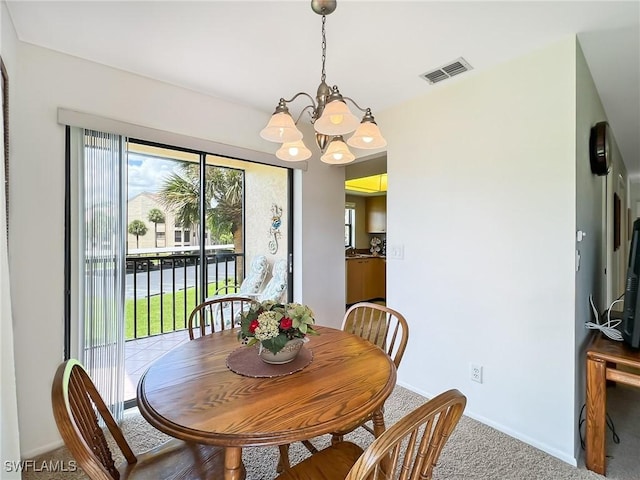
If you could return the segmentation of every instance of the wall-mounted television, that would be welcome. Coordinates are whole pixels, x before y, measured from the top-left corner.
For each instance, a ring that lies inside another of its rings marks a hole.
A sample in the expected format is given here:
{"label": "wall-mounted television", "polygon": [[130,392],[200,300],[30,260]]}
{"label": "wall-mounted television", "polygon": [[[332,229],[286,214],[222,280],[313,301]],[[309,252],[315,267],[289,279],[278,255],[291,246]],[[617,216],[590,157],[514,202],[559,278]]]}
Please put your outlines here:
{"label": "wall-mounted television", "polygon": [[626,276],[622,328],[622,334],[624,342],[636,349],[640,348],[640,297],[638,294],[640,279],[640,218],[637,218],[633,224],[632,235],[630,247],[628,267]]}

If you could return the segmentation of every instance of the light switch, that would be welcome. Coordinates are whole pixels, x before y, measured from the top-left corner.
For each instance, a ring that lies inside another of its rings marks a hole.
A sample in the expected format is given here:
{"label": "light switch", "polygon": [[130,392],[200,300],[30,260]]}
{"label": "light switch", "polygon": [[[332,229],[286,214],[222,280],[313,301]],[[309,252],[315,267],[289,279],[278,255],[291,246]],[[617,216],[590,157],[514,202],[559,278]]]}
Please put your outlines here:
{"label": "light switch", "polygon": [[388,259],[400,259],[400,260],[404,258],[404,245],[391,245],[387,247],[386,255]]}

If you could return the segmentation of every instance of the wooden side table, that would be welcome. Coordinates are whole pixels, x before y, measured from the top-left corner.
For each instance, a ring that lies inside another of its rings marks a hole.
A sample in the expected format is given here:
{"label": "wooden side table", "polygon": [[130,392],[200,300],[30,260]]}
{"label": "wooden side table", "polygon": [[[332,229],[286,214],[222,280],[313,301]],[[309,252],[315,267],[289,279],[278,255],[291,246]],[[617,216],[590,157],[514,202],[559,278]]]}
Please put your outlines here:
{"label": "wooden side table", "polygon": [[586,400],[586,468],[602,475],[606,473],[605,452],[606,414],[606,386],[607,380],[640,388],[640,374],[617,369],[620,365],[640,369],[640,350],[632,349],[624,343],[611,340],[598,331],[593,337],[587,351],[586,367],[587,371]]}

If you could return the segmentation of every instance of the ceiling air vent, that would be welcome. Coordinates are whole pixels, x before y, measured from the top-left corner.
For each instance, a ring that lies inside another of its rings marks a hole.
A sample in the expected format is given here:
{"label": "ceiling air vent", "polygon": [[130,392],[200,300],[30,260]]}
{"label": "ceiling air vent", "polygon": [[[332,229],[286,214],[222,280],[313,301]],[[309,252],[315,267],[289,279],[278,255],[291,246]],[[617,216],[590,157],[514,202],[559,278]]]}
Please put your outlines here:
{"label": "ceiling air vent", "polygon": [[472,69],[473,67],[461,57],[449,63],[434,70],[429,71],[420,75],[420,77],[432,84],[440,82],[454,76]]}

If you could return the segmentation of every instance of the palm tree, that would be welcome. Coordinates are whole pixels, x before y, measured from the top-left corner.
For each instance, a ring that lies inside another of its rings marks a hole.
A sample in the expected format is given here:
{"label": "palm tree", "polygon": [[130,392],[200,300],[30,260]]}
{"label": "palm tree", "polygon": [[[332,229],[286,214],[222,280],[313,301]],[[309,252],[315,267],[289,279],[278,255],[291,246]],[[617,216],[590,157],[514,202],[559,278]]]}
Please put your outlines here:
{"label": "palm tree", "polygon": [[199,165],[187,163],[182,163],[179,170],[166,177],[158,192],[162,203],[168,209],[174,212],[175,216],[175,224],[194,231],[194,235],[197,239],[197,233],[198,229],[193,227],[199,224],[199,210],[198,206],[199,194]]}
{"label": "palm tree", "polygon": [[165,223],[165,216],[162,211],[156,208],[152,208],[148,213],[148,220],[154,224],[154,240],[155,248],[158,248],[157,241],[157,223]]}
{"label": "palm tree", "polygon": [[[234,249],[237,253],[242,252],[243,239],[242,234],[243,207],[242,203],[243,193],[243,172],[239,170],[209,166],[206,170],[205,205],[207,206],[206,219],[207,227],[212,234],[218,238],[229,231],[233,236]],[[175,212],[176,218],[176,223],[190,228],[199,225],[199,166],[195,164],[183,163],[179,170],[166,178],[158,193],[164,205]],[[216,207],[210,207],[212,198]],[[197,228],[192,229],[197,232]]]}
{"label": "palm tree", "polygon": [[211,231],[216,233],[218,237],[227,232],[232,233],[235,252],[242,252],[243,240],[242,226],[243,222],[243,207],[242,203],[243,193],[243,172],[236,170],[213,167],[207,176],[207,192],[208,200],[206,204],[210,205],[212,198],[216,206],[207,211],[207,222]]}
{"label": "palm tree", "polygon": [[139,236],[144,236],[147,232],[147,226],[140,220],[133,220],[128,226],[128,233],[136,237],[136,248],[139,248]]}

